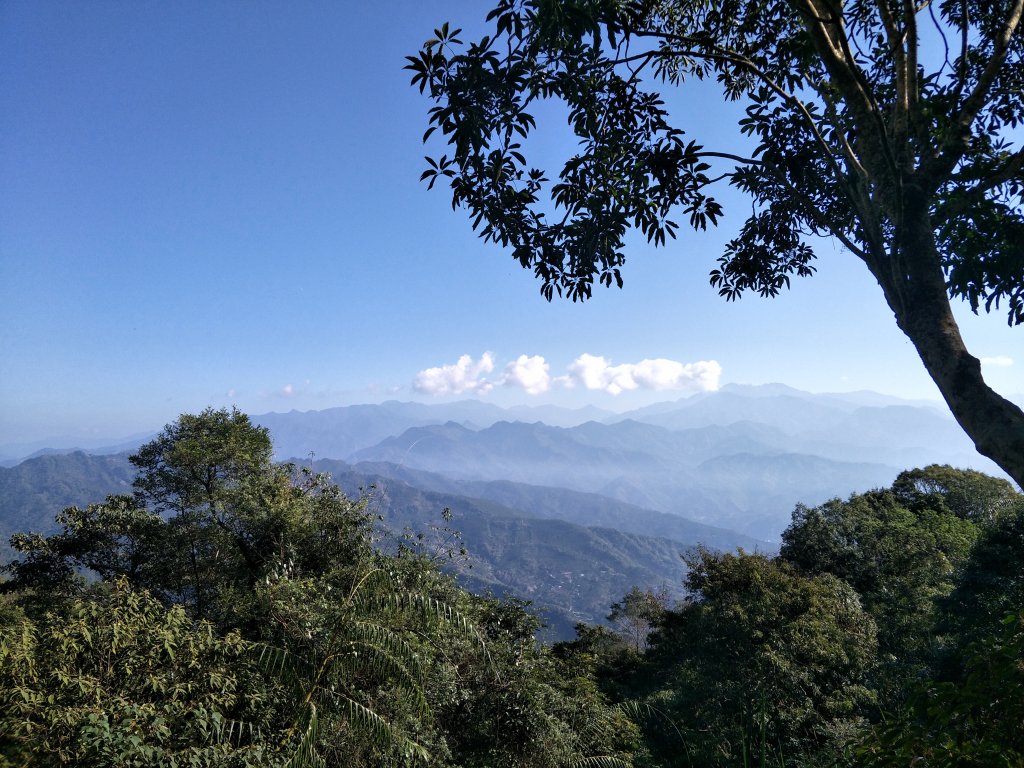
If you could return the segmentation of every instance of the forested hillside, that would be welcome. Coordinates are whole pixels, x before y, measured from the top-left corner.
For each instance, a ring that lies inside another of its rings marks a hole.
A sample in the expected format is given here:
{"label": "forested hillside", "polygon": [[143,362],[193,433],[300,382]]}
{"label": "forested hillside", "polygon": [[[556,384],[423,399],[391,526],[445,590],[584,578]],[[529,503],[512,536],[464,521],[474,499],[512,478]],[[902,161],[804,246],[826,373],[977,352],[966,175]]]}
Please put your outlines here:
{"label": "forested hillside", "polygon": [[[687,553],[683,600],[664,589],[627,589],[608,604],[608,626],[580,623],[571,642],[538,644],[539,621],[519,599],[473,596],[438,567],[462,556],[460,540],[446,533],[376,539],[367,498],[349,498],[322,473],[272,462],[269,435],[238,412],[209,411],[177,421],[132,457],[134,494],[64,511],[54,534],[14,536],[17,559],[6,567],[0,606],[0,758],[5,765],[544,766],[774,766],[1021,765],[1024,631],[1024,498],[1005,480],[937,465],[903,472],[890,487],[795,510],[778,555],[698,549]],[[482,539],[520,549],[513,528],[530,519],[487,517]],[[387,478],[392,504],[433,503]],[[564,559],[558,521],[544,544]],[[598,554],[612,568],[616,554],[605,546]],[[501,568],[504,555],[491,551],[490,568]],[[445,513],[441,527],[459,522]]]}
{"label": "forested hillside", "polygon": [[[678,554],[701,545],[721,550],[774,548],[770,543],[675,516],[639,508],[596,495],[507,483],[461,483],[444,477],[388,465],[351,466],[339,461],[319,460],[312,464],[354,499],[364,495],[377,546],[386,550],[410,535],[422,550],[442,548],[454,532],[466,553],[444,561],[444,571],[456,575],[461,585],[477,593],[514,596],[530,600],[546,624],[545,638],[569,639],[577,622],[602,622],[610,604],[632,586],[656,589],[664,584],[675,597],[682,594],[681,579],[686,567]],[[0,563],[15,556],[7,543],[11,534],[30,531],[50,535],[59,528],[55,515],[70,505],[86,506],[113,494],[130,493],[136,472],[126,455],[94,456],[79,452],[33,458],[9,469],[0,468]],[[450,519],[441,519],[446,508]]]}

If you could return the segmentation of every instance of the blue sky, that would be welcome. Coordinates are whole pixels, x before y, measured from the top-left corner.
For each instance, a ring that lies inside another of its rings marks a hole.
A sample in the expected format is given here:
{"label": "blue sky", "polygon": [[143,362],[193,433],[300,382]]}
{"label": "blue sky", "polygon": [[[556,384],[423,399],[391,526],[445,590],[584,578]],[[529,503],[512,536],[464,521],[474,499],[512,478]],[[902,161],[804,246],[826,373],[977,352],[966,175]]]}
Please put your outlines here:
{"label": "blue sky", "polygon": [[[442,20],[478,28],[487,5],[474,2],[311,3],[217,2],[59,2],[8,0],[0,5],[0,445],[126,435],[158,428],[182,412],[233,404],[254,413],[400,399],[476,396],[502,403],[545,402],[624,409],[714,384],[781,382],[812,391],[874,390],[915,399],[938,397],[910,344],[898,331],[875,283],[851,256],[822,247],[818,275],[774,301],[750,297],[728,305],[706,282],[722,243],[741,223],[747,203],[726,196],[726,218],[717,232],[682,235],[678,242],[658,251],[637,239],[627,255],[624,290],[602,290],[586,305],[543,302],[533,277],[501,250],[478,240],[443,191],[428,192],[420,182],[427,101],[411,88],[401,66]],[[1024,392],[1020,332],[1007,328],[1001,315],[980,318],[960,310],[963,333],[996,389],[1012,397]],[[670,96],[681,126],[698,139],[731,135],[733,114],[709,89]],[[541,157],[558,157],[572,149],[558,126],[533,143]]]}

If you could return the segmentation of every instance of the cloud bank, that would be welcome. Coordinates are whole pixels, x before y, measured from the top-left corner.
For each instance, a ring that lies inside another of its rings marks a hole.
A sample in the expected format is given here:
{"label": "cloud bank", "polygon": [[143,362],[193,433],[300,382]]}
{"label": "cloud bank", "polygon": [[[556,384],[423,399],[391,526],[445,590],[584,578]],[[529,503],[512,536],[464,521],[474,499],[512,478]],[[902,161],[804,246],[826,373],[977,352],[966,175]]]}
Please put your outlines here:
{"label": "cloud bank", "polygon": [[456,363],[425,369],[416,375],[414,387],[417,392],[437,396],[471,393],[484,394],[499,386],[521,389],[532,396],[542,394],[555,387],[570,389],[577,387],[618,395],[625,391],[642,390],[665,391],[708,391],[718,389],[722,368],[715,360],[686,363],[663,358],[645,359],[635,363],[614,364],[606,357],[582,354],[569,365],[564,375],[551,377],[549,363],[540,355],[529,356],[524,354],[504,366],[502,375],[488,379],[495,368],[494,356],[486,351],[477,362],[469,355],[462,355]]}
{"label": "cloud bank", "polygon": [[674,390],[705,391],[718,389],[722,367],[715,361],[701,361],[693,363],[684,363],[663,358],[645,359],[638,362],[613,365],[606,357],[582,354],[569,367],[567,382],[570,386],[578,384],[590,390],[601,390],[613,395],[618,395],[625,391],[641,389],[659,391]]}
{"label": "cloud bank", "polygon": [[550,389],[552,380],[549,371],[550,366],[541,355],[529,356],[522,354],[514,361],[507,364],[505,368],[505,373],[501,382],[504,386],[519,387],[529,394],[534,395],[544,393]]}
{"label": "cloud bank", "polygon": [[418,392],[435,396],[454,395],[469,393],[485,393],[493,389],[494,383],[483,377],[494,370],[494,362],[491,353],[485,352],[477,362],[469,355],[462,355],[455,364],[429,368],[419,372],[415,377],[414,388]]}

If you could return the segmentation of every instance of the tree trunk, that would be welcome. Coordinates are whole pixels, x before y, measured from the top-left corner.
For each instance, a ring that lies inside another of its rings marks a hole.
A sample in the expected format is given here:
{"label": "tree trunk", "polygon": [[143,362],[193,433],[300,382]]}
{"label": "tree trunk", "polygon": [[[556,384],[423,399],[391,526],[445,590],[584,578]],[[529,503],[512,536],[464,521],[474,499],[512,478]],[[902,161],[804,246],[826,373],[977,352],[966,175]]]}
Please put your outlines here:
{"label": "tree trunk", "polygon": [[872,271],[882,287],[898,325],[915,346],[929,374],[936,384],[954,417],[974,443],[977,450],[1000,466],[1020,487],[1024,487],[1024,411],[992,390],[983,379],[980,361],[967,351],[950,307],[945,280],[930,218],[925,206],[913,200],[906,200],[894,250],[895,261],[872,265]]}

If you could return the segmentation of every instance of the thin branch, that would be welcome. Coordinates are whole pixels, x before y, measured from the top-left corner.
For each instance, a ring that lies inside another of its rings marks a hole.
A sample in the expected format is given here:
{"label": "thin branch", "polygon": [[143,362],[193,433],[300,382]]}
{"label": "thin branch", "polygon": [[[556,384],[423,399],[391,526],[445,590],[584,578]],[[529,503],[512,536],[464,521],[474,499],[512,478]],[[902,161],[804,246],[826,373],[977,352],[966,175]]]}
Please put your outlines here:
{"label": "thin branch", "polygon": [[[1024,147],[1010,156],[1000,168],[979,181],[973,186],[964,190],[963,196],[954,203],[950,203],[945,209],[945,218],[951,218],[959,215],[984,199],[986,193],[1008,182],[1019,178],[1024,170]],[[954,182],[958,180],[954,178]]]}
{"label": "thin branch", "polygon": [[958,71],[957,82],[953,98],[954,103],[959,103],[964,89],[966,85],[968,75],[967,58],[969,43],[969,25],[970,18],[967,0],[961,0],[961,47],[960,56],[958,62]]}
{"label": "thin branch", "polygon": [[732,160],[739,163],[749,165],[768,165],[764,161],[753,158],[749,158],[729,153],[710,151],[695,152],[694,157],[712,157]]}
{"label": "thin branch", "polygon": [[993,52],[973,91],[969,94],[956,118],[956,122],[965,128],[969,127],[984,104],[988,90],[998,75],[1008,53],[1009,43],[1019,24],[1024,13],[1024,0],[1017,0],[1007,15],[1006,24],[999,34],[993,40]]}
{"label": "thin branch", "polygon": [[819,82],[805,77],[805,81],[819,96],[825,106],[826,114],[832,121],[836,128],[835,134],[842,148],[845,159],[852,172],[863,180],[867,180],[869,175],[846,136],[845,131],[840,130],[841,124],[835,102],[828,90]]}
{"label": "thin branch", "polygon": [[993,40],[993,50],[986,66],[970,94],[966,98],[952,121],[959,130],[953,131],[944,144],[942,154],[925,169],[924,177],[932,185],[940,182],[956,166],[967,150],[972,124],[984,106],[990,88],[997,78],[1009,52],[1009,43],[1019,26],[1024,15],[1024,0],[1016,0],[1007,15],[1006,24]]}
{"label": "thin branch", "polygon": [[738,53],[695,38],[648,30],[635,32],[635,36],[680,42],[688,46],[698,46],[694,48],[672,49],[659,51],[659,56],[688,56],[736,64],[754,75],[785,101],[795,108],[801,113],[819,145],[836,172],[837,178],[843,179],[842,171],[831,148],[820,132],[814,119],[804,103],[795,95],[782,88],[778,83],[752,61]]}
{"label": "thin branch", "polygon": [[950,66],[949,56],[950,50],[948,40],[943,28],[935,14],[934,5],[929,2],[927,6],[931,20],[942,41],[944,49],[944,60],[942,66],[936,74],[936,78],[940,77],[947,66]]}
{"label": "thin branch", "polygon": [[777,173],[776,178],[787,187],[791,195],[801,200],[806,210],[807,218],[815,225],[817,229],[826,231],[839,240],[846,248],[863,261],[867,262],[869,254],[858,246],[854,242],[843,230],[835,226],[824,218],[813,201],[809,198],[799,189],[793,185],[783,173]]}

